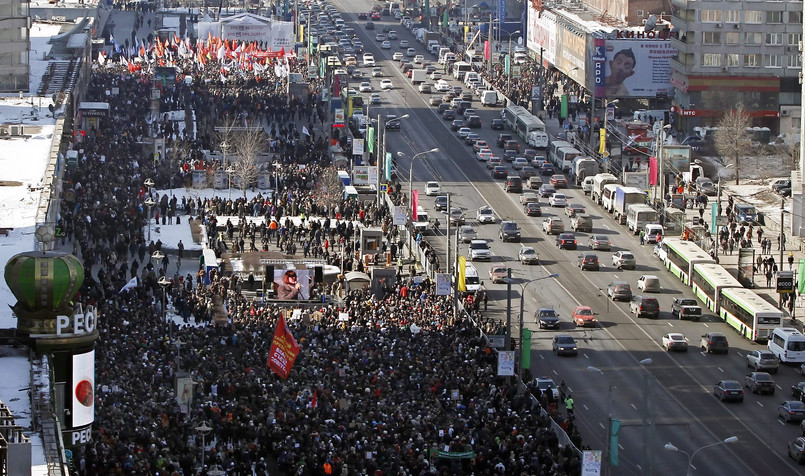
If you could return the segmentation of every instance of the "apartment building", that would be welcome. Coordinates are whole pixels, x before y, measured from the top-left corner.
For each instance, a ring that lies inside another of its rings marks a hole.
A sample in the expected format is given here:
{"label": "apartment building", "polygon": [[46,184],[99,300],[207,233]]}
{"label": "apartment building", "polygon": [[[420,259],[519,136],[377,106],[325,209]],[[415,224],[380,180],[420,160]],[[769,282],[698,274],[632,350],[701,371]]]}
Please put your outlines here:
{"label": "apartment building", "polygon": [[799,45],[802,39],[803,1],[743,0],[736,1],[728,0],[720,1],[672,0],[671,13],[674,30],[670,43],[679,53],[671,60],[672,72],[671,84],[675,92],[672,110],[682,129],[714,125],[723,113],[741,102],[752,116],[754,126],[768,127],[776,134],[798,134],[801,115],[799,74],[802,69]]}
{"label": "apartment building", "polygon": [[30,46],[29,33],[30,25],[28,0],[0,0],[0,92],[28,92],[29,86],[29,56]]}

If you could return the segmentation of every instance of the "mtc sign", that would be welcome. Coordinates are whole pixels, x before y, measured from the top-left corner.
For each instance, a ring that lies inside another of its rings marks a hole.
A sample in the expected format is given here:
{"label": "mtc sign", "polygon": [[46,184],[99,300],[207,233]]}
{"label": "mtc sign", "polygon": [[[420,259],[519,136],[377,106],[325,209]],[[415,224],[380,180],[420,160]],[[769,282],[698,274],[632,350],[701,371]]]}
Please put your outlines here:
{"label": "mtc sign", "polygon": [[65,337],[92,334],[97,329],[97,313],[94,307],[90,306],[86,309],[84,314],[77,314],[71,317],[62,315],[57,316],[56,327],[56,335]]}

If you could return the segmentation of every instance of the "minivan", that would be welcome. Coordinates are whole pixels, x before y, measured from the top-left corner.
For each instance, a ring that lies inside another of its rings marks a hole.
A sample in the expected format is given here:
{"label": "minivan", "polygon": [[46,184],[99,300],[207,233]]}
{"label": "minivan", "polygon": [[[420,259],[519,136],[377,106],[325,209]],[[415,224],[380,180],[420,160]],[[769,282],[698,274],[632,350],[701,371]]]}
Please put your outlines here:
{"label": "minivan", "polygon": [[757,220],[757,212],[754,206],[749,204],[739,203],[735,203],[733,206],[733,213],[739,223],[743,225],[750,224],[755,224]]}
{"label": "minivan", "polygon": [[478,272],[476,268],[470,263],[465,263],[465,286],[466,292],[471,293],[477,292],[480,288],[480,281]]}
{"label": "minivan", "polygon": [[577,232],[585,232],[589,233],[592,232],[593,226],[593,220],[589,215],[577,213],[570,219],[572,229]]}
{"label": "minivan", "polygon": [[542,178],[538,176],[533,176],[528,178],[528,187],[533,190],[538,190],[543,184]]}
{"label": "minivan", "polygon": [[644,292],[660,292],[661,290],[660,281],[658,277],[653,275],[642,275],[638,280],[638,289]]}
{"label": "minivan", "polygon": [[481,93],[480,97],[480,101],[483,106],[493,106],[497,105],[498,101],[498,95],[496,91],[492,90],[486,90]]}
{"label": "minivan", "polygon": [[522,193],[523,188],[522,185],[522,178],[518,176],[509,175],[506,179],[505,191],[508,193]]}

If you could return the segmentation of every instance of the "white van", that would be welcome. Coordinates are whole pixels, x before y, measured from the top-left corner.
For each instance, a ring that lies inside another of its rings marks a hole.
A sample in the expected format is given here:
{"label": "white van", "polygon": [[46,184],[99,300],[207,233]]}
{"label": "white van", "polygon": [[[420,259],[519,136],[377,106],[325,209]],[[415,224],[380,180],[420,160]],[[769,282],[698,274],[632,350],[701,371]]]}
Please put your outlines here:
{"label": "white van", "polygon": [[782,362],[786,362],[805,363],[805,335],[801,334],[797,329],[789,327],[778,327],[773,329],[768,341],[768,349]]}
{"label": "white van", "polygon": [[479,74],[477,72],[471,71],[465,73],[463,81],[465,85],[469,85],[471,82],[478,81],[481,79]]}
{"label": "white van", "polygon": [[612,211],[616,193],[616,189],[621,186],[618,184],[608,184],[603,187],[603,190],[601,196],[601,202],[603,207],[606,211],[611,213]]}
{"label": "white van", "polygon": [[498,104],[498,95],[497,91],[493,90],[486,90],[481,93],[480,97],[480,101],[483,106],[494,106]]}
{"label": "white van", "polygon": [[424,235],[429,231],[429,227],[430,223],[428,214],[421,206],[417,206],[417,215],[416,220],[413,221],[413,225],[416,230],[417,231]]}
{"label": "white van", "polygon": [[480,278],[477,270],[472,264],[468,262],[465,266],[465,286],[466,292],[471,293],[476,293],[480,288]]}

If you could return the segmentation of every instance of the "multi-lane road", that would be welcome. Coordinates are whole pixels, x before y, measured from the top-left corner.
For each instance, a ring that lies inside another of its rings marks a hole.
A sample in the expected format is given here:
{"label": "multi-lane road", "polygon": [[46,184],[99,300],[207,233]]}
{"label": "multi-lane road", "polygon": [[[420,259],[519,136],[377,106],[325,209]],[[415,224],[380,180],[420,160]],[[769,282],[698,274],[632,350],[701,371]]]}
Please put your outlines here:
{"label": "multi-lane road", "polygon": [[[373,37],[388,23],[429,61],[437,63],[408,30],[390,17],[383,17],[374,31],[365,31],[356,13],[370,9],[365,2],[343,0],[335,2],[384,71],[384,78],[367,78],[378,92],[380,79],[392,79],[395,89],[381,92],[382,104],[371,107],[371,114],[409,114],[400,130],[387,133],[388,150],[403,152],[396,165],[405,180],[412,155],[438,146],[441,152],[422,157],[414,165],[413,186],[420,191],[421,204],[444,223],[441,213],[434,210],[432,198],[424,197],[424,181],[437,180],[452,196],[452,202],[466,211],[469,222],[490,245],[493,255],[491,264],[506,264],[522,283],[557,272],[559,278],[543,280],[525,289],[525,326],[533,331],[531,377],[545,375],[567,382],[576,403],[576,422],[585,443],[596,449],[606,449],[608,414],[622,422],[618,442],[619,465],[609,474],[628,475],[683,475],[688,465],[687,455],[663,448],[668,441],[686,453],[735,435],[739,442],[711,447],[697,454],[692,462],[695,474],[796,474],[805,472],[786,455],[787,443],[800,434],[799,425],[786,424],[776,417],[778,404],[791,397],[790,386],[803,379],[794,367],[782,367],[774,377],[778,388],[774,396],[754,395],[747,391],[744,403],[724,404],[713,396],[713,384],[722,379],[742,380],[747,371],[744,359],[746,352],[762,346],[747,342],[710,314],[700,322],[678,321],[669,315],[673,297],[693,297],[692,292],[662,267],[649,246],[640,246],[638,240],[575,187],[568,190],[569,202],[583,204],[594,220],[594,233],[608,235],[614,250],[631,250],[637,258],[638,269],[627,272],[610,267],[612,252],[598,252],[602,267],[599,271],[580,271],[575,262],[580,251],[588,251],[588,233],[578,233],[579,251],[564,251],[554,247],[554,237],[543,234],[540,224],[545,217],[559,216],[569,231],[569,220],[561,208],[552,209],[543,201],[543,218],[526,217],[516,194],[505,194],[501,180],[493,180],[484,163],[479,161],[428,103],[430,95],[418,93],[391,56],[399,50],[399,40],[392,41],[392,50],[383,50]],[[628,304],[607,300],[605,287],[614,280],[629,281],[637,294],[636,281],[642,274],[657,274],[662,282],[662,293],[656,294],[662,310],[659,320],[639,319],[629,313]],[[520,243],[502,243],[498,238],[498,224],[479,225],[474,219],[476,209],[489,204],[499,217],[520,223],[524,245],[534,246],[540,254],[540,265],[523,266],[516,260]],[[556,357],[551,350],[551,340],[557,331],[539,331],[533,316],[537,307],[553,307],[559,312],[562,325],[560,332],[572,334],[580,344],[578,357]],[[724,332],[731,341],[728,355],[709,355],[698,351],[700,336],[709,331]],[[499,131],[489,129],[492,118],[499,117],[500,108],[483,108],[476,99],[473,103],[483,121],[483,128],[474,130],[501,156],[502,151],[494,146]],[[576,328],[569,316],[578,304],[591,306],[598,315],[599,326],[586,332]],[[490,315],[505,316],[506,285],[484,281],[490,300]],[[663,334],[679,331],[689,338],[691,347],[688,353],[669,354],[660,347]],[[516,324],[519,313],[519,286],[513,286],[513,319]],[[427,238],[444,254],[446,239],[442,234]],[[488,275],[489,263],[475,263],[483,280]],[[461,245],[460,253],[467,255],[466,245]],[[445,75],[452,85],[460,83]]]}

